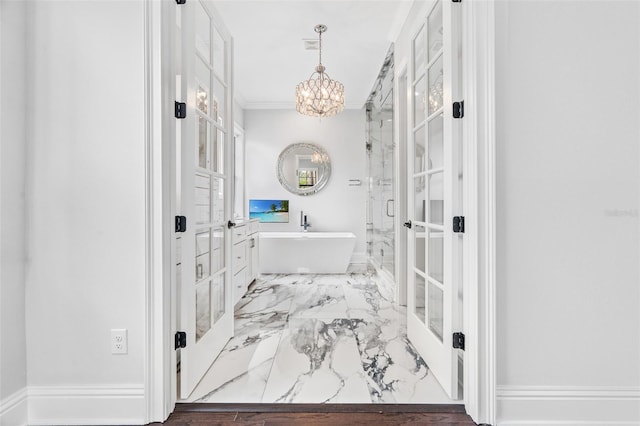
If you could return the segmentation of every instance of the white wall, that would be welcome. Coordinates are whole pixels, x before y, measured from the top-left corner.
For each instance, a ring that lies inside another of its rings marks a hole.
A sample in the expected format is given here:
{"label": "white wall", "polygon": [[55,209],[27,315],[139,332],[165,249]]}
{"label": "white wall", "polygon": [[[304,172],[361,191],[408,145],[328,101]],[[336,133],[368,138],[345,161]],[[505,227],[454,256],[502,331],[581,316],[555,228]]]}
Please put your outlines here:
{"label": "white wall", "polygon": [[0,144],[0,253],[1,257],[0,274],[0,424],[26,424],[26,388],[27,384],[26,367],[25,305],[25,204],[24,200],[26,155],[25,126],[25,79],[26,59],[23,52],[26,46],[26,8],[24,2],[13,1],[0,3]]}
{"label": "white wall", "polygon": [[233,103],[233,111],[234,117],[233,115],[234,122],[242,128],[244,128],[244,111],[236,100]]}
{"label": "white wall", "polygon": [[[366,194],[365,175],[365,110],[346,110],[333,117],[321,119],[303,116],[294,110],[245,110],[245,122],[247,199],[288,199],[290,203],[290,221],[286,224],[261,224],[261,231],[300,231],[299,220],[300,210],[304,211],[312,225],[311,231],[352,231],[357,237],[353,261],[363,262],[366,250],[365,223],[365,198]],[[300,196],[290,193],[281,186],[277,178],[276,167],[279,153],[289,145],[297,142],[311,142],[323,147],[330,157],[332,169],[331,177],[326,186],[319,193],[309,196]],[[360,179],[363,186],[348,186],[348,179]]]}
{"label": "white wall", "polygon": [[534,1],[496,2],[497,203],[498,242],[497,323],[497,382],[499,386],[498,424],[541,424],[542,420],[580,424],[588,420],[602,425],[617,421],[640,422],[640,301],[638,204],[639,198],[640,84],[639,3],[631,1],[547,2]]}
{"label": "white wall", "polygon": [[[145,292],[144,3],[140,1],[48,1],[29,2],[30,30],[27,116],[30,120],[27,137],[30,145],[27,192],[28,196],[27,343],[30,424],[72,423],[141,423],[145,415],[144,393],[145,337],[144,332]],[[128,328],[128,355],[112,355],[110,349],[111,328]]]}

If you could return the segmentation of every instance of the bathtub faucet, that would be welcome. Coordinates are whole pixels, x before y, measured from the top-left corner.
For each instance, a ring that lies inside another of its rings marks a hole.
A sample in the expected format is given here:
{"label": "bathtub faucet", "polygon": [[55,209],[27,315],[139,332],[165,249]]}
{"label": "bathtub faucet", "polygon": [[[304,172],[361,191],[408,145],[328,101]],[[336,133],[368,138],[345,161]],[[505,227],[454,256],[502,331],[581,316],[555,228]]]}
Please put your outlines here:
{"label": "bathtub faucet", "polygon": [[301,216],[300,225],[303,229],[303,232],[307,232],[308,230],[307,228],[311,227],[311,222],[310,224],[307,220],[307,216],[303,214],[303,211],[301,211]]}

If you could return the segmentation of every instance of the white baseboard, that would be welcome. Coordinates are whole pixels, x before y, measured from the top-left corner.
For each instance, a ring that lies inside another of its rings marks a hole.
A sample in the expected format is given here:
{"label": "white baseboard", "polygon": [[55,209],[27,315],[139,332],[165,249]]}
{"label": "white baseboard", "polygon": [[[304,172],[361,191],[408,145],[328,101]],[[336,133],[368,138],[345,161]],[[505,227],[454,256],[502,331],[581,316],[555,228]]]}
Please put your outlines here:
{"label": "white baseboard", "polygon": [[501,426],[577,426],[582,425],[597,426],[640,425],[640,387],[579,387],[497,386],[497,424]]}
{"label": "white baseboard", "polygon": [[65,387],[61,386],[41,387],[28,387],[28,425],[120,425],[124,424],[137,425],[146,424],[146,409],[143,385],[122,385],[118,386],[83,386]]}
{"label": "white baseboard", "polygon": [[0,401],[0,425],[11,425],[20,426],[27,425],[28,416],[27,405],[27,388],[23,388],[15,393]]}

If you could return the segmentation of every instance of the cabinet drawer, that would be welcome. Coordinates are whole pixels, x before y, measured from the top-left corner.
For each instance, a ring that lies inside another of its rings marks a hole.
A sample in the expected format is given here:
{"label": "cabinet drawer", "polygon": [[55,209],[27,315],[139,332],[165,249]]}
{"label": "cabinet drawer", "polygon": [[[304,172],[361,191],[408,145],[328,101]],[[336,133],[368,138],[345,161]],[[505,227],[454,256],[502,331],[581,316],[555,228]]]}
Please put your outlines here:
{"label": "cabinet drawer", "polygon": [[238,272],[233,276],[232,284],[233,288],[233,296],[234,304],[245,294],[246,290],[246,280],[247,282],[246,273],[246,267]]}
{"label": "cabinet drawer", "polygon": [[247,256],[247,241],[243,241],[234,245],[232,249],[232,264],[233,266],[232,271],[234,275],[239,271],[246,266]]}
{"label": "cabinet drawer", "polygon": [[248,234],[253,234],[259,231],[259,221],[254,221],[256,222],[250,222],[249,225],[249,230]]}
{"label": "cabinet drawer", "polygon": [[243,225],[244,226],[234,227],[233,230],[233,243],[235,244],[246,239],[247,232],[247,228]]}

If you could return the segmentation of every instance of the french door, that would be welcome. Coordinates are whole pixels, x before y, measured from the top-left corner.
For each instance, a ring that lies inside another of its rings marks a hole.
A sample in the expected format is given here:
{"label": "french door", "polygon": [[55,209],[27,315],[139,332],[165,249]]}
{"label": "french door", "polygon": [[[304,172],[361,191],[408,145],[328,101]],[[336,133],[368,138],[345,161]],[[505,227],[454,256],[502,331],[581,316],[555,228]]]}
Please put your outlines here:
{"label": "french door", "polygon": [[191,0],[178,7],[179,14],[181,59],[180,92],[186,105],[186,117],[180,121],[180,187],[179,203],[182,214],[187,217],[187,227],[181,238],[181,255],[179,305],[179,330],[186,332],[186,347],[180,349],[180,371],[179,392],[180,398],[187,398],[233,334],[233,315],[230,266],[230,232],[227,227],[227,220],[232,217],[230,197],[233,171],[229,170],[231,143],[233,135],[231,80],[232,70],[232,43],[228,32],[217,16],[210,0]]}
{"label": "french door", "polygon": [[453,333],[460,330],[459,310],[461,293],[462,234],[454,233],[452,227],[453,216],[461,215],[461,197],[462,187],[459,119],[453,118],[453,105],[459,90],[459,41],[456,9],[461,4],[438,0],[432,6],[424,22],[412,40],[412,134],[408,148],[408,213],[411,221],[405,224],[408,228],[408,336],[450,398],[458,400],[458,349],[453,349]]}

